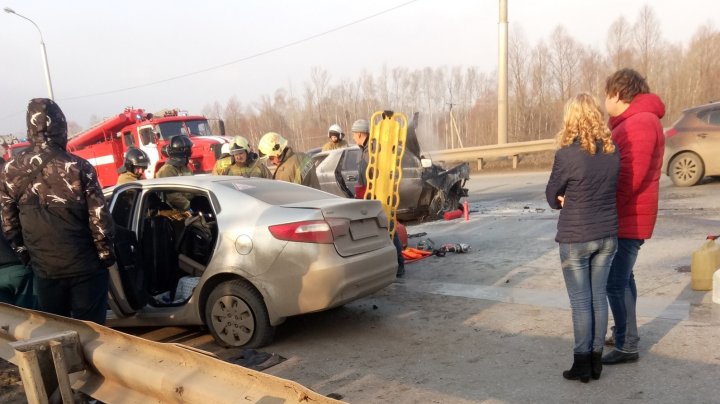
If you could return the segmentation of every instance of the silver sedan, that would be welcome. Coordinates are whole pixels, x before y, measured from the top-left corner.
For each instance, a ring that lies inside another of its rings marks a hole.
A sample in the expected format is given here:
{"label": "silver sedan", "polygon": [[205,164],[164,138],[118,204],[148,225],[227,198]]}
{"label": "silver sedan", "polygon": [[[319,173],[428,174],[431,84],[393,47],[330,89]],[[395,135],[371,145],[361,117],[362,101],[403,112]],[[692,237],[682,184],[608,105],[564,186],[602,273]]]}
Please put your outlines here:
{"label": "silver sedan", "polygon": [[[397,269],[396,251],[388,235],[386,217],[379,202],[343,198],[311,188],[279,181],[237,177],[196,176],[164,178],[128,183],[108,190],[110,208],[116,224],[118,263],[111,268],[111,286],[110,305],[113,312],[108,321],[111,326],[205,325],[219,344],[228,347],[259,347],[271,342],[275,327],[290,316],[329,309],[368,295],[392,283]],[[168,202],[183,198],[190,200],[190,209],[185,211],[174,210]]]}

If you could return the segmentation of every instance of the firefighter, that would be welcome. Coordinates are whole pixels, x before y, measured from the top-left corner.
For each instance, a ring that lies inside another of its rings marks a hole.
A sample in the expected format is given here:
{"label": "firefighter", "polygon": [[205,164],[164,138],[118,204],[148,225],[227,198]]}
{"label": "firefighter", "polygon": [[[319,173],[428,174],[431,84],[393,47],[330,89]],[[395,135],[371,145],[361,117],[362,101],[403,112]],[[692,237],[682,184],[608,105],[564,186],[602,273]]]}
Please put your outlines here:
{"label": "firefighter", "polygon": [[130,147],[126,153],[124,159],[124,171],[118,178],[117,183],[118,185],[139,180],[144,179],[144,173],[149,164],[149,157],[144,151],[134,147]]}
{"label": "firefighter", "polygon": [[233,160],[230,154],[230,143],[224,143],[221,147],[221,157],[217,160],[212,172],[213,175],[223,175],[226,171],[229,166],[233,164]]}
{"label": "firefighter", "polygon": [[329,127],[328,132],[329,141],[322,146],[322,151],[333,150],[343,148],[348,146],[348,143],[344,139],[345,134],[339,124],[334,124]]}
{"label": "firefighter", "polygon": [[[182,135],[176,135],[171,138],[168,145],[164,146],[164,152],[168,157],[166,162],[157,173],[157,178],[180,176],[193,176],[192,172],[188,167],[189,160],[192,152],[192,148],[193,144],[189,137]],[[167,201],[173,208],[186,211],[190,208],[190,200],[193,195],[180,192],[175,192],[167,194]]]}
{"label": "firefighter", "polygon": [[303,153],[295,153],[288,145],[288,141],[276,132],[268,132],[260,140],[258,147],[259,151],[264,155],[268,156],[268,161],[276,167],[273,179],[299,184],[319,189],[319,182],[316,175],[313,161],[310,157]]}
{"label": "firefighter", "polygon": [[233,139],[233,142],[230,148],[230,153],[233,158],[234,163],[225,170],[226,175],[263,178],[271,179],[272,175],[266,165],[258,159],[258,155],[251,151],[248,141],[244,137],[238,136]]}
{"label": "firefighter", "polygon": [[59,315],[104,324],[106,317],[109,277],[108,268],[116,262],[113,248],[114,234],[113,220],[105,204],[105,199],[94,168],[88,161],[66,151],[68,137],[66,119],[59,106],[50,99],[38,98],[30,101],[27,107],[26,124],[31,146],[5,165],[0,182],[0,192],[2,228],[9,244],[23,264],[30,264],[35,275],[34,284],[40,310]]}

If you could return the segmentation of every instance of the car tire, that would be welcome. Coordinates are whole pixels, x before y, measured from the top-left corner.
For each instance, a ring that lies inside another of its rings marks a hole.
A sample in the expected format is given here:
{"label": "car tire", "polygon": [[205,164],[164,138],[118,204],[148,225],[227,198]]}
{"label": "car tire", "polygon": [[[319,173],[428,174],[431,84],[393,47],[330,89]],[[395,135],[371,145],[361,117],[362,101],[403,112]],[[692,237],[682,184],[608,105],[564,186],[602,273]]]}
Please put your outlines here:
{"label": "car tire", "polygon": [[228,348],[259,348],[269,343],[274,335],[274,327],[270,326],[268,311],[261,295],[252,285],[240,280],[234,280],[221,283],[210,293],[205,306],[205,322],[211,334],[219,345]]}
{"label": "car tire", "polygon": [[702,159],[694,153],[690,152],[683,152],[672,159],[668,168],[668,174],[675,185],[682,187],[687,187],[695,185],[701,181],[704,175],[704,165]]}
{"label": "car tire", "polygon": [[431,218],[442,218],[444,213],[452,210],[457,209],[459,202],[459,197],[453,193],[448,197],[441,191],[436,191],[435,195],[432,198],[428,207],[429,214]]}

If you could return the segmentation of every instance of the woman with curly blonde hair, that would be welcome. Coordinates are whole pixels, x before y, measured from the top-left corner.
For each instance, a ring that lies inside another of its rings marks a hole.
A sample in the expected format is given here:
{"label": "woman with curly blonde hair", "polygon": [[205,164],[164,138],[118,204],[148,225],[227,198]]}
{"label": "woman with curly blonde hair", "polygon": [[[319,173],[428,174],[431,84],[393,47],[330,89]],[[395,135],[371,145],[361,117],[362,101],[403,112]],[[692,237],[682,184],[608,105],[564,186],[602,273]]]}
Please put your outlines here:
{"label": "woman with curly blonde hair", "polygon": [[559,244],[561,266],[571,306],[574,335],[574,360],[572,368],[562,373],[567,380],[579,380],[586,383],[590,378],[599,379],[602,369],[601,359],[608,319],[608,309],[606,287],[610,266],[617,248],[618,225],[616,207],[616,190],[620,158],[595,99],[587,93],[580,93],[565,104],[563,126],[557,136],[559,148],[556,152],[551,175],[546,188],[546,198],[551,208],[561,209],[558,222],[556,240]]}

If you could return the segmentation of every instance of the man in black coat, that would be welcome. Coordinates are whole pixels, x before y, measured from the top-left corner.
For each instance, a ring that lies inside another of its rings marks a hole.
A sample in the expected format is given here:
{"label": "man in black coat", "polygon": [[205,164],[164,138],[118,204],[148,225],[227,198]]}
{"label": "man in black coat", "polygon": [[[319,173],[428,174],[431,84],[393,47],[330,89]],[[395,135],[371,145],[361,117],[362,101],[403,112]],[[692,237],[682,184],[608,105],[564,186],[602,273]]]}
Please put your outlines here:
{"label": "man in black coat", "polygon": [[28,105],[26,120],[31,147],[6,163],[0,178],[0,200],[3,232],[15,253],[24,264],[31,264],[35,275],[35,285],[40,309],[47,312],[103,324],[106,316],[109,274],[107,268],[115,262],[113,247],[114,233],[112,219],[105,205],[105,201],[94,167],[87,161],[66,151],[67,137],[67,123],[59,106],[52,99],[32,99]]}

